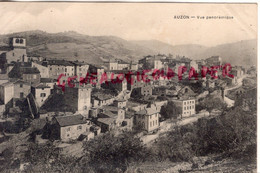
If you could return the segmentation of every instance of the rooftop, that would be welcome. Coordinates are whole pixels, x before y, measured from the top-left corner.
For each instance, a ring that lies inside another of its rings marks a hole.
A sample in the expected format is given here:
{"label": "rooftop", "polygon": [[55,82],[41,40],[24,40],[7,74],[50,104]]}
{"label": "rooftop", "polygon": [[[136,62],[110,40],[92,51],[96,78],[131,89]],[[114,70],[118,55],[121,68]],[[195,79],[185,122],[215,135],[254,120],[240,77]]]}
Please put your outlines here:
{"label": "rooftop", "polygon": [[111,118],[98,118],[98,120],[97,121],[102,123],[105,124],[110,125],[114,123],[115,121],[115,119]]}
{"label": "rooftop", "polygon": [[1,84],[1,86],[7,86],[15,84],[24,84],[27,85],[25,84],[29,85],[30,85],[30,84],[21,80],[14,80],[16,81],[11,81]]}
{"label": "rooftop", "polygon": [[8,80],[8,74],[0,74],[0,80]]}
{"label": "rooftop", "polygon": [[75,61],[68,61],[71,63],[75,65],[80,65],[78,66],[85,65],[89,65],[87,63],[78,61],[77,60]]}
{"label": "rooftop", "polygon": [[41,78],[40,81],[42,83],[52,83],[57,81],[57,79],[47,78]]}
{"label": "rooftop", "polygon": [[42,88],[40,89],[45,88],[52,88],[42,83],[38,84],[40,85],[35,86],[35,88]]}
{"label": "rooftop", "polygon": [[102,109],[106,111],[117,112],[118,112],[118,110],[119,108],[115,106],[108,105],[104,105],[103,107],[102,105]]}
{"label": "rooftop", "polygon": [[36,68],[32,67],[21,67],[21,72],[24,74],[36,74],[41,72]]}
{"label": "rooftop", "polygon": [[117,116],[117,114],[112,111],[108,110],[105,111],[99,114],[102,114],[109,117],[110,118],[116,118]]}
{"label": "rooftop", "polygon": [[75,65],[70,62],[65,60],[60,60],[54,59],[56,60],[47,60],[49,66],[50,65],[54,65],[69,66],[73,66]]}
{"label": "rooftop", "polygon": [[147,108],[138,112],[135,113],[138,115],[152,115],[156,113],[159,113],[160,112],[159,109],[153,108]]}
{"label": "rooftop", "polygon": [[83,124],[87,123],[86,119],[81,115],[74,115],[70,116],[63,116],[55,117],[55,118],[60,126],[62,127],[75,125],[79,124]]}

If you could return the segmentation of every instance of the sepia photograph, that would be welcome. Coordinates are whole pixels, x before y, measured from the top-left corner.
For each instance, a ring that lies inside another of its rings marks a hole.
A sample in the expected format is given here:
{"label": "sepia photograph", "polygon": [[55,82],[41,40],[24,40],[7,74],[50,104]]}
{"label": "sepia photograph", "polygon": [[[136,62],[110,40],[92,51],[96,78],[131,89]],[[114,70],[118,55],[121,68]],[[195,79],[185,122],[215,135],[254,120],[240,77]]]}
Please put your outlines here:
{"label": "sepia photograph", "polygon": [[36,173],[40,172],[63,173],[207,173],[257,173],[257,75],[258,3],[219,3],[135,2],[0,2],[0,172]]}

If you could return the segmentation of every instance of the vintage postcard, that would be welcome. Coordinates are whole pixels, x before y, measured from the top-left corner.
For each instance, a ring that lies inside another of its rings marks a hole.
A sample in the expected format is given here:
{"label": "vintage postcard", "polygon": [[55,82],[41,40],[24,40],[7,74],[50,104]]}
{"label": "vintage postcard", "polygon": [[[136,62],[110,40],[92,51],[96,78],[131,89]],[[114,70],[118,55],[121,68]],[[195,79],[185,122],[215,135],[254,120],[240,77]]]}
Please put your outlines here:
{"label": "vintage postcard", "polygon": [[0,172],[76,172],[99,173],[158,173],[215,172],[257,172],[256,160],[257,108],[257,3],[141,3],[53,2],[0,2]]}

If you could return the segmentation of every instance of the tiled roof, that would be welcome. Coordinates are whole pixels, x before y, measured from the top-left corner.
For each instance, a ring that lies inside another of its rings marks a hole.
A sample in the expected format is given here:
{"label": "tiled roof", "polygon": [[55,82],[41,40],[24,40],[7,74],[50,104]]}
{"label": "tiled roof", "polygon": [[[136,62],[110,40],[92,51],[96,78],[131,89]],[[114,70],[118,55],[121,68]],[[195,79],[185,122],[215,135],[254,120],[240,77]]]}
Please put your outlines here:
{"label": "tiled roof", "polygon": [[101,114],[105,115],[111,118],[116,118],[117,116],[118,115],[113,112],[108,110],[105,111],[101,113]]}
{"label": "tiled roof", "polygon": [[30,85],[30,84],[21,80],[17,80],[17,79],[13,81],[9,81],[5,83],[1,84],[1,86],[7,86],[15,84],[23,84]]}
{"label": "tiled roof", "polygon": [[156,113],[159,113],[159,110],[154,108],[147,108],[138,112],[136,112],[136,114],[141,115],[152,115]]}
{"label": "tiled roof", "polygon": [[127,111],[125,114],[125,118],[132,118],[134,116],[135,112],[131,111]]}
{"label": "tiled roof", "polygon": [[79,124],[83,124],[87,123],[87,122],[82,115],[73,115],[71,116],[65,116],[55,117],[55,118],[61,127],[70,126]]}
{"label": "tiled roof", "polygon": [[22,75],[25,74],[38,74],[41,72],[35,67],[31,67],[31,64],[29,63],[16,63],[15,65],[9,73],[8,76],[11,78],[22,78]]}
{"label": "tiled roof", "polygon": [[104,105],[103,107],[102,105],[102,109],[112,111],[117,112],[119,108],[115,106]]}
{"label": "tiled roof", "polygon": [[89,65],[87,63],[78,61],[68,61],[71,63],[75,65],[80,65],[78,66],[85,65]]}
{"label": "tiled roof", "polygon": [[7,80],[8,78],[8,74],[0,74],[0,80]]}
{"label": "tiled roof", "polygon": [[110,125],[114,123],[115,121],[115,119],[111,118],[98,118],[98,120],[97,121],[107,125]]}
{"label": "tiled roof", "polygon": [[118,60],[118,64],[130,64],[122,60]]}
{"label": "tiled roof", "polygon": [[50,87],[44,84],[40,83],[39,85],[35,86],[35,88],[50,88]]}
{"label": "tiled roof", "polygon": [[23,74],[37,74],[41,72],[36,68],[31,67],[27,67],[23,68],[22,66],[21,71]]}
{"label": "tiled roof", "polygon": [[13,82],[15,84],[24,84],[29,85],[31,84],[22,80],[18,80]]}
{"label": "tiled roof", "polygon": [[0,86],[4,86],[5,87],[6,86],[13,85],[14,82],[7,82],[0,85]]}
{"label": "tiled roof", "polygon": [[40,81],[42,83],[52,83],[57,81],[57,79],[47,78],[41,78]]}
{"label": "tiled roof", "polygon": [[54,65],[69,66],[73,66],[75,65],[70,62],[65,60],[58,60],[54,59],[56,60],[47,60],[49,66],[50,65]]}

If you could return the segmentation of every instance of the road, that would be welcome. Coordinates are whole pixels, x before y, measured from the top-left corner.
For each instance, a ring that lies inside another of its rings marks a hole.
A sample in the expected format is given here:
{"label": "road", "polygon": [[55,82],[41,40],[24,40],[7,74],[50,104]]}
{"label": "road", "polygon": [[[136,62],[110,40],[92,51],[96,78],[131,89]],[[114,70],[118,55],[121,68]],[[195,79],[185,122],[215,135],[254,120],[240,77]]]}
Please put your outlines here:
{"label": "road", "polygon": [[[245,77],[247,77],[247,75],[245,75],[239,79],[238,78],[238,82],[237,85],[233,86],[234,87],[227,88],[225,89],[225,93],[229,92],[228,91],[236,89],[242,86],[242,82]],[[235,106],[234,105],[235,100],[234,102],[234,100],[230,99],[224,95],[224,100],[228,106],[229,107]]]}
{"label": "road", "polygon": [[178,126],[182,126],[195,122],[200,118],[209,116],[208,112],[204,113],[203,111],[203,113],[199,113],[191,116],[189,117],[183,118],[177,121],[178,122],[168,121],[164,121],[162,125],[162,122],[160,125],[161,129],[156,133],[155,134],[145,135],[141,137],[141,141],[142,140],[144,144],[148,144],[157,139],[158,137],[166,134],[166,132],[178,125]]}
{"label": "road", "polygon": [[[160,125],[161,128],[157,133],[149,135],[145,135],[141,137],[141,139],[143,142],[143,143],[148,145],[149,144],[153,141],[157,139],[160,136],[164,135],[168,131],[174,127],[178,125],[179,126],[183,126],[188,124],[191,123],[195,122],[200,118],[209,116],[209,114],[199,113],[200,114],[196,114],[189,117],[184,118],[176,122],[168,121],[162,122],[164,123]],[[224,90],[227,91],[232,90],[238,88],[242,86],[242,82],[245,77],[248,77],[245,75],[239,79],[237,85],[234,86],[226,89]],[[224,100],[227,104],[229,108],[230,107],[234,106],[234,100],[229,99],[228,97],[224,96]],[[217,112],[216,114],[218,114]]]}

